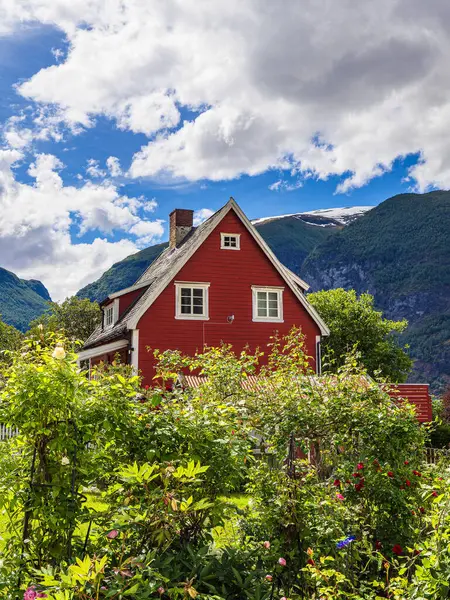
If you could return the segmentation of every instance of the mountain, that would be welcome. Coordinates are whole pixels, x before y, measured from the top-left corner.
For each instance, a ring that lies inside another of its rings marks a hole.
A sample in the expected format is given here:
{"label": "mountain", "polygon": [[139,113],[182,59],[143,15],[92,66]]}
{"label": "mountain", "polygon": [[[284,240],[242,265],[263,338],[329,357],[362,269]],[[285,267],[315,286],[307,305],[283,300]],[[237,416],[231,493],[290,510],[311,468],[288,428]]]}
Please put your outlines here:
{"label": "mountain", "polygon": [[[313,248],[338,230],[344,225],[373,207],[348,207],[339,209],[327,209],[303,213],[267,217],[253,221],[262,236],[283,263],[297,273],[302,264]],[[167,247],[167,243],[153,246],[134,254],[115,264],[96,281],[84,287],[77,293],[78,297],[100,302],[110,294],[132,285],[157,256]]]}
{"label": "mountain", "polygon": [[410,344],[411,354],[416,360],[411,381],[431,382],[435,391],[442,389],[450,382],[450,191],[435,191],[425,194],[402,194],[388,199],[316,246],[302,265],[300,274],[315,290],[339,287],[356,289],[359,293],[367,291],[374,295],[376,306],[390,318],[396,319],[407,318],[410,326],[402,336],[402,342]]}
{"label": "mountain", "polygon": [[165,243],[155,245],[138,252],[113,265],[97,280],[81,289],[76,295],[81,298],[87,298],[93,301],[100,302],[110,294],[125,288],[131,286],[161,252],[169,245]]}
{"label": "mountain", "polygon": [[29,322],[43,313],[47,308],[47,302],[51,300],[49,293],[43,284],[37,280],[27,280],[21,279],[13,273],[0,267],[0,314],[3,321],[8,324],[13,326],[22,331],[26,331],[28,327]]}

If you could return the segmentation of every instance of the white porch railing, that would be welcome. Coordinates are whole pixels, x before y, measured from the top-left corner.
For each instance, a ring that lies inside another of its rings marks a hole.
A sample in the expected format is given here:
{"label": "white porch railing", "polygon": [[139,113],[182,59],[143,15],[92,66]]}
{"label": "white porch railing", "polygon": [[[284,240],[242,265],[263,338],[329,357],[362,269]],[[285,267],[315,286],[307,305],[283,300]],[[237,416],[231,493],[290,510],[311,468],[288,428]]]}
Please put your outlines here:
{"label": "white porch railing", "polygon": [[18,430],[15,428],[8,427],[4,424],[0,424],[0,441],[3,441],[12,437],[13,437],[18,434]]}

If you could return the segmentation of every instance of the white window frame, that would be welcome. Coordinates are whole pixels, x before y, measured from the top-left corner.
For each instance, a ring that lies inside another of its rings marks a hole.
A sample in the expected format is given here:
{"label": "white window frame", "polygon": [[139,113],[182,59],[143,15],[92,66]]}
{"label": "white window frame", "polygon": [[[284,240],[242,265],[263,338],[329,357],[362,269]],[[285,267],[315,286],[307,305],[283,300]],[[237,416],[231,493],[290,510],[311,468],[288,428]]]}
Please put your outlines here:
{"label": "white window frame", "polygon": [[[175,318],[182,320],[209,320],[209,291],[210,283],[198,282],[175,282]],[[203,293],[203,314],[187,314],[181,312],[181,290],[187,288],[192,289],[202,289]]]}
{"label": "white window frame", "polygon": [[[284,322],[283,311],[283,295],[284,287],[272,287],[256,286],[252,286],[252,292],[253,320],[255,322],[267,322],[280,323]],[[277,293],[278,307],[278,317],[273,317],[269,316],[265,317],[258,316],[258,309],[257,300],[258,292],[273,292]]]}
{"label": "white window frame", "polygon": [[[240,234],[234,233],[225,233],[221,232],[221,249],[228,250],[240,250]],[[236,247],[228,246],[225,245],[225,238],[227,237],[231,237],[236,239]]]}
{"label": "white window frame", "polygon": [[[106,329],[112,328],[114,326],[118,319],[119,300],[115,299],[112,303],[108,304],[103,310],[103,328]],[[111,311],[112,315],[112,319],[111,323],[107,324],[107,320],[106,315]]]}

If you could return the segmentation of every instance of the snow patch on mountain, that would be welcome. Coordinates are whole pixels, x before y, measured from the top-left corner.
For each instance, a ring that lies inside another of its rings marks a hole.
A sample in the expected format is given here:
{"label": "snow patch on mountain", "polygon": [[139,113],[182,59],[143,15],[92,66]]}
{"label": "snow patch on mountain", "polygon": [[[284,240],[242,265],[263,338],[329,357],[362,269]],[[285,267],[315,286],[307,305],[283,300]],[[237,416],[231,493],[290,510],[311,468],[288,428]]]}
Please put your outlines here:
{"label": "snow patch on mountain", "polygon": [[[356,206],[352,207],[346,207],[314,210],[302,213],[295,213],[272,216],[252,220],[253,225],[258,225],[272,221],[292,217],[299,218],[311,225],[319,226],[323,227],[336,226],[336,224],[346,225],[353,221],[366,212],[375,207],[372,206]],[[325,220],[330,219],[330,222],[312,222],[308,220],[308,216],[320,217]]]}

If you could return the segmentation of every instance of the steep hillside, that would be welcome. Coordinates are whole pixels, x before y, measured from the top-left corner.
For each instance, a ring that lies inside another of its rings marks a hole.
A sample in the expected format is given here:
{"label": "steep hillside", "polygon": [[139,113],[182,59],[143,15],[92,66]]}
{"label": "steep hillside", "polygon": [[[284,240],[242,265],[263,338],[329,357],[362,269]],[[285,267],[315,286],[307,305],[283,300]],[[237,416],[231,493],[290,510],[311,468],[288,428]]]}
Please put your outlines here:
{"label": "steep hillside", "polygon": [[402,194],[387,200],[316,247],[305,261],[301,269],[301,276],[316,290],[336,287],[353,288],[359,292],[368,291],[375,296],[376,305],[391,318],[408,318],[410,325],[402,340],[411,344],[411,355],[417,359],[412,380],[433,381],[435,390],[441,388],[450,381],[450,192],[437,191],[426,194]]}
{"label": "steep hillside", "polygon": [[309,223],[304,215],[290,215],[285,216],[259,220],[255,222],[257,229],[279,259],[290,269],[298,273],[305,259],[314,248],[342,227],[338,222],[323,218],[310,217]]}
{"label": "steep hillside", "polygon": [[26,331],[29,322],[43,313],[47,307],[47,301],[51,300],[48,292],[44,285],[39,281],[35,280],[24,280],[19,278],[13,273],[0,267],[0,314],[4,322],[17,328],[22,331]]}
{"label": "steep hillside", "polygon": [[160,253],[167,247],[167,243],[152,246],[134,254],[115,264],[109,269],[96,281],[82,288],[76,295],[81,298],[87,298],[93,301],[100,302],[110,294],[125,288],[131,286]]}

